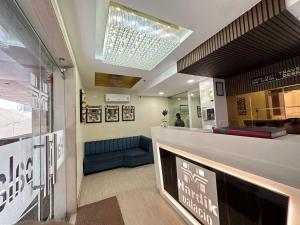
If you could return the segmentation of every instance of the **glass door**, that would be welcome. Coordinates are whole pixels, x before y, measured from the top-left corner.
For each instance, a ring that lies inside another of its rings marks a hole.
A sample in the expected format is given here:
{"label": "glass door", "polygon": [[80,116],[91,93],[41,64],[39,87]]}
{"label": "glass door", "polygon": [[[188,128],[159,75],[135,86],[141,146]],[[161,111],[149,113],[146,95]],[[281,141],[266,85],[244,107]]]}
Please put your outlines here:
{"label": "glass door", "polygon": [[[54,185],[56,166],[56,161],[50,160],[51,154],[57,150],[53,143],[58,143],[57,139],[62,140],[61,133],[53,135],[48,133],[64,128],[64,82],[58,69],[54,64],[48,52],[30,25],[15,1],[7,0],[0,0],[0,7],[0,220],[1,225],[10,225],[27,219],[44,220],[54,215]],[[56,103],[53,100],[53,85],[56,81],[57,85],[56,90],[63,94],[56,98]],[[57,104],[56,108],[60,115],[54,115],[53,104]],[[55,123],[53,118],[57,118],[60,122]],[[66,194],[61,194],[59,198],[63,199]]]}
{"label": "glass door", "polygon": [[[179,124],[181,126],[186,127],[190,127],[189,114],[188,95],[188,94],[189,93],[185,92],[183,93],[182,93],[169,97],[169,126],[176,126]],[[177,122],[181,120],[180,124]]]}

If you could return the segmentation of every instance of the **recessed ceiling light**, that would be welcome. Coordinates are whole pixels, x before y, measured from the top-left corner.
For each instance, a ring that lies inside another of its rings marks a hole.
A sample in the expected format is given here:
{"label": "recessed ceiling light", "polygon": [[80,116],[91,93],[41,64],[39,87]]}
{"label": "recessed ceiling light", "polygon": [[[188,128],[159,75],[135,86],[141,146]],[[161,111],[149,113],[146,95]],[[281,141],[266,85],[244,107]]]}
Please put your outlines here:
{"label": "recessed ceiling light", "polygon": [[[104,63],[146,70],[151,70],[179,46],[193,31],[184,28],[161,20],[116,3],[112,2],[110,4],[104,41],[104,45],[102,54]],[[101,56],[101,52],[95,54]]]}
{"label": "recessed ceiling light", "polygon": [[195,95],[193,93],[189,96],[193,97]]}
{"label": "recessed ceiling light", "polygon": [[191,79],[186,82],[188,83],[194,83],[194,80]]}
{"label": "recessed ceiling light", "polygon": [[159,95],[164,95],[164,92],[159,92]]}

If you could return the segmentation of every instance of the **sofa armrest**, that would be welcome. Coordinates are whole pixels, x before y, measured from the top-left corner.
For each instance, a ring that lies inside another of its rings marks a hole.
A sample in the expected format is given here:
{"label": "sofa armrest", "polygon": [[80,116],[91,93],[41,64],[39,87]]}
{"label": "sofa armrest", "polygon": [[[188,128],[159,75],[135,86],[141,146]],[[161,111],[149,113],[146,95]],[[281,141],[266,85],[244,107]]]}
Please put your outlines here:
{"label": "sofa armrest", "polygon": [[149,153],[153,154],[151,153],[153,153],[152,141],[153,140],[149,138],[144,136],[141,136],[140,139],[140,147]]}

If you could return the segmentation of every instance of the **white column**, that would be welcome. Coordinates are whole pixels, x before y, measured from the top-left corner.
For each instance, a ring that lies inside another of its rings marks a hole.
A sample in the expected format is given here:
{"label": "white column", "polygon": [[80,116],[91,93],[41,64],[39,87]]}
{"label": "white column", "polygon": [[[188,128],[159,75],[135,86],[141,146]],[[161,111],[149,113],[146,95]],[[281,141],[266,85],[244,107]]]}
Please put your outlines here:
{"label": "white column", "polygon": [[199,82],[200,95],[203,129],[210,129],[213,127],[221,127],[228,126],[228,117],[227,104],[225,87],[225,83],[223,79],[209,78]]}

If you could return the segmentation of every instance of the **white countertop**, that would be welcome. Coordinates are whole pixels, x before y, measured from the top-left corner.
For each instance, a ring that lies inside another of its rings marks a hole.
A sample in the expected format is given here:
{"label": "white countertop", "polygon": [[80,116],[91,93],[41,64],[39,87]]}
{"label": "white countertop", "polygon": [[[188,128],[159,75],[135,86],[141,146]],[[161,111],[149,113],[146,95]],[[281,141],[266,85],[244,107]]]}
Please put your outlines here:
{"label": "white countertop", "polygon": [[206,130],[170,127],[166,128],[160,127],[154,127],[152,130],[153,143],[161,143],[214,161],[244,171],[299,189],[300,189],[300,135],[289,135],[275,139],[267,139],[216,134],[214,134]]}

